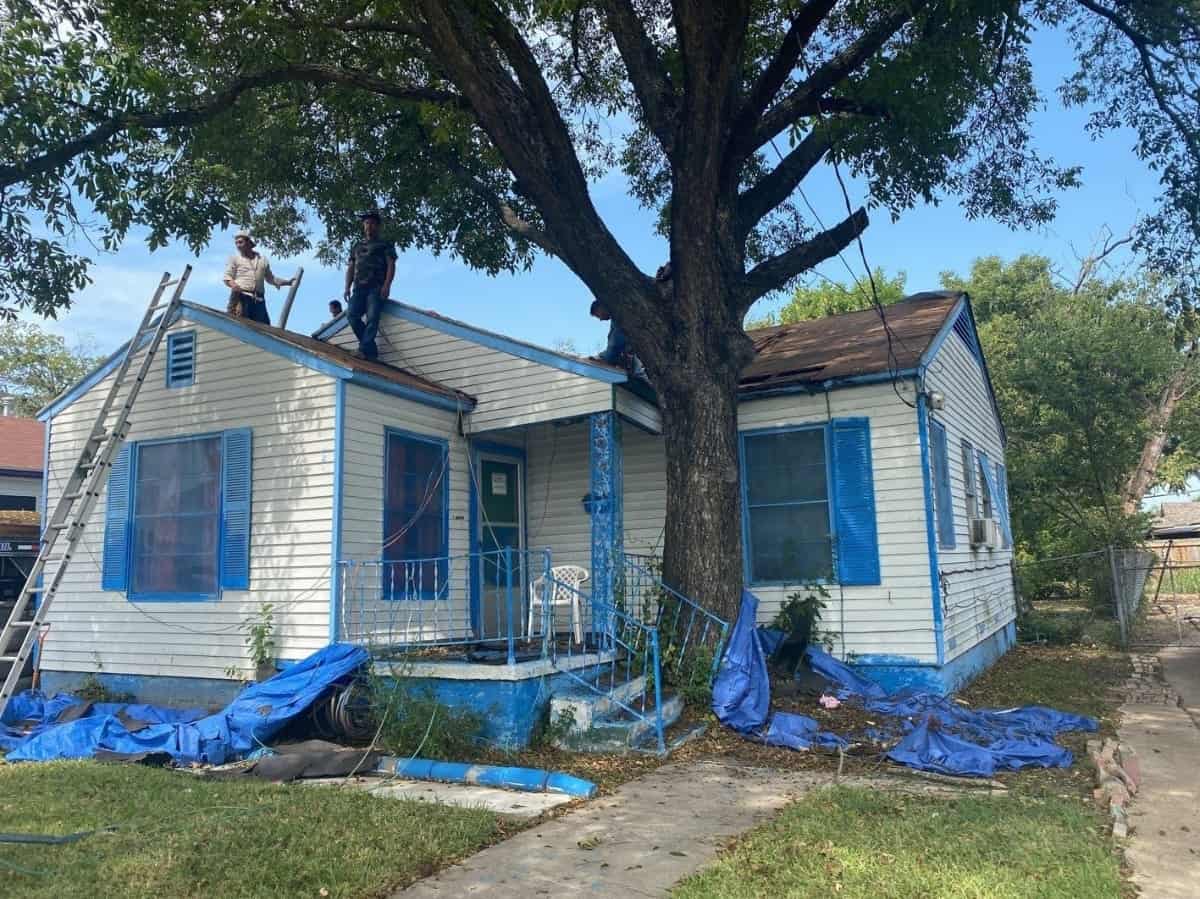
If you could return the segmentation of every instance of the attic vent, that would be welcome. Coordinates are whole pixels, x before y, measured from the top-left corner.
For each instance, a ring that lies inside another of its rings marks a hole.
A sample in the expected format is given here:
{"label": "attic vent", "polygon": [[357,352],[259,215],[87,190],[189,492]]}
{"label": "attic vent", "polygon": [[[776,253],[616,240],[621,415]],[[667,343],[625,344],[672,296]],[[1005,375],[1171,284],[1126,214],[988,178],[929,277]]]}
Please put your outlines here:
{"label": "attic vent", "polygon": [[166,373],[166,387],[171,388],[191,386],[194,381],[196,335],[194,331],[172,333],[168,335]]}
{"label": "attic vent", "polygon": [[953,326],[953,330],[964,342],[972,354],[982,362],[982,354],[975,337],[967,311],[964,309],[959,315]]}

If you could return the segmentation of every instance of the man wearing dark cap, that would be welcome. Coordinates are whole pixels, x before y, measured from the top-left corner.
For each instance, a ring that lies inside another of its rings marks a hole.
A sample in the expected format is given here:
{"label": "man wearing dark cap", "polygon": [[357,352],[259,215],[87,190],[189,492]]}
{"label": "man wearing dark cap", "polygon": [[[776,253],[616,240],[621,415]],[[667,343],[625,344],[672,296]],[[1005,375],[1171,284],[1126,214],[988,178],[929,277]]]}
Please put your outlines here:
{"label": "man wearing dark cap", "polygon": [[378,213],[371,211],[360,215],[364,237],[352,247],[346,275],[345,296],[347,303],[347,318],[358,341],[361,355],[368,359],[377,359],[378,349],[375,342],[384,305],[387,299],[394,276],[397,253],[393,242],[380,237],[381,220]]}

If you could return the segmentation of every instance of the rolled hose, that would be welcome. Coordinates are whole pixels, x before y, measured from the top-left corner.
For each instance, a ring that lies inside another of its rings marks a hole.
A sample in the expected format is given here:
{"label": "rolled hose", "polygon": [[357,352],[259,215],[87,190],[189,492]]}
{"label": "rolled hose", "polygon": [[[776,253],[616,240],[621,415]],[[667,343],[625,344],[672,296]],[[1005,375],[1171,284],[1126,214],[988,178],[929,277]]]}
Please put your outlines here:
{"label": "rolled hose", "polygon": [[377,771],[412,779],[476,785],[529,792],[554,792],[577,798],[590,798],[595,795],[597,788],[593,782],[564,773],[524,767],[481,765],[425,759],[385,756],[378,762]]}

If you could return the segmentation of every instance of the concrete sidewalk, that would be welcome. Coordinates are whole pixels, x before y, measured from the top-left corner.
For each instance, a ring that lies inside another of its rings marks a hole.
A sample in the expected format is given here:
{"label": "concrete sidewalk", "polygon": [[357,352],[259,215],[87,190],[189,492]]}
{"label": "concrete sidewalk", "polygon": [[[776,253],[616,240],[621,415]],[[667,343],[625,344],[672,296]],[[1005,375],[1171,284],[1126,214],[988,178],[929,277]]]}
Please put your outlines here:
{"label": "concrete sidewalk", "polygon": [[[1128,813],[1132,830],[1125,856],[1134,870],[1133,879],[1145,899],[1192,899],[1200,894],[1200,730],[1181,702],[1195,710],[1200,702],[1200,648],[1186,647],[1159,652],[1169,689],[1159,702],[1129,702],[1121,708],[1120,740],[1136,749],[1142,782]],[[1138,691],[1143,698],[1154,691]]]}
{"label": "concrete sidewalk", "polygon": [[665,765],[646,776],[622,785],[614,795],[593,801],[577,811],[533,827],[401,892],[402,897],[450,897],[484,895],[494,899],[540,896],[663,896],[676,881],[696,871],[714,856],[726,840],[763,821],[816,784],[830,782],[830,776],[747,767],[732,762],[704,761]]}

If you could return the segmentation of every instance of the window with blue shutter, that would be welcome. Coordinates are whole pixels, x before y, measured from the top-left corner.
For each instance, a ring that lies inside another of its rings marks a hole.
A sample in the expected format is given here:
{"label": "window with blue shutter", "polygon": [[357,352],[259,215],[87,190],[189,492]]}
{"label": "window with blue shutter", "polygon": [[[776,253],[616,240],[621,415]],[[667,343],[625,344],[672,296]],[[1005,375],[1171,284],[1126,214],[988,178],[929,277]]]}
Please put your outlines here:
{"label": "window with blue shutter", "polygon": [[166,387],[171,388],[185,387],[194,384],[196,342],[196,331],[174,332],[167,336]]}
{"label": "window with blue shutter", "polygon": [[954,521],[946,428],[937,421],[930,419],[930,444],[935,507],[939,546],[943,548],[955,548],[955,540]]}
{"label": "window with blue shutter", "polygon": [[121,447],[111,466],[108,478],[107,488],[101,586],[105,590],[126,591],[128,582],[128,569],[130,512],[132,444],[127,443]]}
{"label": "window with blue shutter", "polygon": [[1010,548],[1012,544],[1012,536],[1008,489],[1006,467],[998,461],[995,465],[996,489],[996,501],[1000,511],[1000,524],[1003,540],[1003,548]]}
{"label": "window with blue shutter", "polygon": [[881,579],[872,468],[869,420],[865,418],[834,419],[831,425],[831,437],[834,520],[838,579],[842,585],[873,585],[881,583]]}
{"label": "window with blue shutter", "polygon": [[249,585],[249,547],[251,475],[251,432],[246,428],[216,434],[126,444],[114,465],[109,480],[102,584],[104,589],[127,591],[131,600],[198,601],[216,599],[222,589],[246,589]]}
{"label": "window with blue shutter", "polygon": [[250,428],[225,431],[222,437],[222,497],[221,532],[220,586],[225,589],[243,590],[249,588],[252,467],[252,442]]}
{"label": "window with blue shutter", "polygon": [[981,449],[978,453],[978,464],[980,475],[982,493],[981,500],[981,517],[989,519],[994,517],[995,506],[997,490],[995,480],[994,472],[987,456]]}

